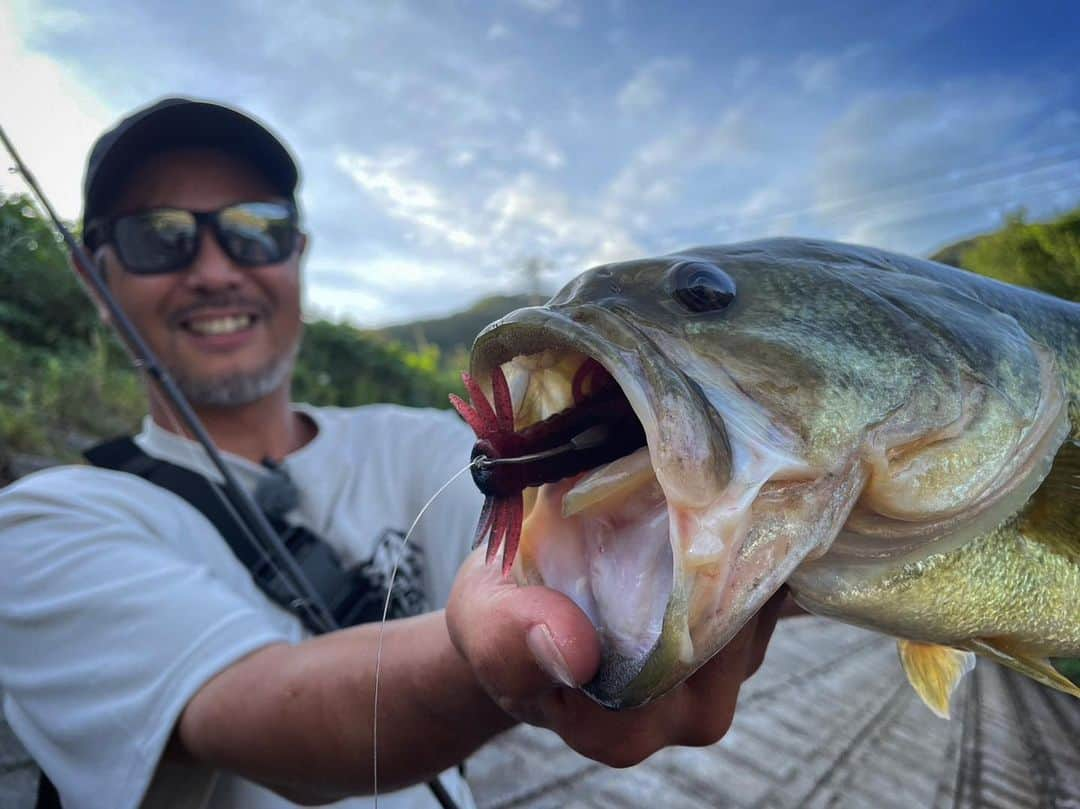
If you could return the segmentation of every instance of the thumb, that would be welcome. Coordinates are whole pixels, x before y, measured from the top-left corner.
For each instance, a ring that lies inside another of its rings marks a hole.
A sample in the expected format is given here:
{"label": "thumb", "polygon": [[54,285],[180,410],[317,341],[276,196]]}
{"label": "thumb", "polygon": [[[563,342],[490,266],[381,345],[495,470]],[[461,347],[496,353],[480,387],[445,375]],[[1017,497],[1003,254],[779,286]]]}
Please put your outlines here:
{"label": "thumb", "polygon": [[586,614],[563,594],[542,586],[519,586],[512,581],[504,580],[497,565],[485,565],[481,550],[470,555],[459,572],[447,608],[447,620],[452,642],[471,665],[482,686],[500,702],[527,699],[550,690],[553,685],[577,686],[591,679],[600,664],[600,640]]}

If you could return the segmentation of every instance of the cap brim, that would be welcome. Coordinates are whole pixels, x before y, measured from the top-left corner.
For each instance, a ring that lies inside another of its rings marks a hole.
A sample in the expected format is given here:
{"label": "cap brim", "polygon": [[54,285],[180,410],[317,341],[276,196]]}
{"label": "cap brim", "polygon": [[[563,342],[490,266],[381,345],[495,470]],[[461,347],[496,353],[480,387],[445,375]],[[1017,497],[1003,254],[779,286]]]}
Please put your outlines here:
{"label": "cap brim", "polygon": [[293,196],[298,180],[296,164],[285,146],[263,124],[236,110],[215,103],[186,99],[166,99],[127,118],[98,141],[90,157],[84,189],[84,224],[100,215],[115,199],[131,170],[153,154],[176,147],[214,147],[242,156],[251,161],[284,196]]}

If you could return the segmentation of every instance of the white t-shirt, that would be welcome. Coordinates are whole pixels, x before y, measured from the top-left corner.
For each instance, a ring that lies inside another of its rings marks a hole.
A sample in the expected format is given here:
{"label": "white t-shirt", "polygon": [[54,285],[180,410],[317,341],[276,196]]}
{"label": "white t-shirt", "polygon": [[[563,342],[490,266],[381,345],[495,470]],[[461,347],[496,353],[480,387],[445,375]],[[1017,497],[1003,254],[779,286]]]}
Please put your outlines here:
{"label": "white t-shirt", "polygon": [[[297,642],[307,636],[298,620],[265,597],[207,519],[181,498],[136,476],[97,468],[69,466],[35,473],[0,491],[0,676],[6,716],[15,733],[56,785],[65,808],[183,807],[277,809],[295,805],[251,782],[228,774],[161,761],[163,750],[185,704],[212,676],[256,649],[275,642]],[[450,413],[380,405],[349,409],[297,407],[317,424],[318,436],[283,462],[302,499],[290,517],[328,540],[346,564],[391,560],[420,508],[468,459],[474,436]],[[400,584],[406,588],[422,585],[432,608],[442,607],[475,528],[481,498],[465,472],[436,500],[420,521],[410,542],[422,553]],[[218,478],[198,446],[147,422],[136,442],[149,454]],[[384,809],[438,806],[426,785],[379,796]],[[474,806],[466,784],[455,769],[442,774],[442,783],[463,808]],[[237,456],[224,457],[243,485],[252,486],[266,470]],[[372,805],[367,797],[333,804],[352,809]]]}

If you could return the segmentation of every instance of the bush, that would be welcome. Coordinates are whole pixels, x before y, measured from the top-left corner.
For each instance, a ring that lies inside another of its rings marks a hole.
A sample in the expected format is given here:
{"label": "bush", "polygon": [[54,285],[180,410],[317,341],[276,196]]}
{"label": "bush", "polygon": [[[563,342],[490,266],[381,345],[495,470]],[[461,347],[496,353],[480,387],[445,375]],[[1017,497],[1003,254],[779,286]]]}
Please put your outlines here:
{"label": "bush", "polygon": [[23,344],[54,350],[63,350],[88,344],[97,327],[96,314],[74,273],[69,269],[65,249],[50,223],[39,217],[29,198],[21,196],[0,197],[0,329]]}
{"label": "bush", "polygon": [[413,406],[446,408],[448,392],[460,392],[461,386],[457,373],[439,370],[439,350],[432,345],[420,352],[410,352],[398,343],[381,340],[345,324],[317,321],[307,324],[294,378],[293,399],[319,405],[349,406],[377,402],[392,402]]}
{"label": "bush", "polygon": [[126,363],[119,363],[111,356],[104,338],[99,335],[88,347],[55,352],[25,346],[0,332],[0,366],[6,370],[0,384],[0,452],[26,452],[53,457],[65,461],[76,460],[81,445],[89,439],[132,431],[137,428],[141,416],[145,411],[145,401],[137,375]]}
{"label": "bush", "polygon": [[1068,300],[1080,301],[1080,207],[1050,222],[1044,223],[1027,223],[1022,212],[1009,217],[1000,230],[974,240],[959,256],[960,264],[965,268],[1005,282],[1031,287]]}
{"label": "bush", "polygon": [[[84,440],[134,431],[146,407],[141,383],[119,343],[100,325],[94,308],[68,264],[65,249],[50,224],[39,216],[28,196],[0,196],[0,369],[0,467],[7,453],[24,452],[74,461]],[[392,402],[417,406],[448,407],[447,393],[461,390],[457,374],[440,370],[438,348],[410,351],[398,344],[365,334],[347,325],[318,321],[308,324],[295,375],[294,397],[318,405],[350,406],[374,402]]]}

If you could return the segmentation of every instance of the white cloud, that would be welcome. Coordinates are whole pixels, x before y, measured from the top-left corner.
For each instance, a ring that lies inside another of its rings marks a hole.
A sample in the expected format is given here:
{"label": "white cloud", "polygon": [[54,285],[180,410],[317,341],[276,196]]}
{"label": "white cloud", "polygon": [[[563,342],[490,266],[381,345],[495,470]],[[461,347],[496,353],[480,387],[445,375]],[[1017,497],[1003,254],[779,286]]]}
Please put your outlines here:
{"label": "white cloud", "polygon": [[563,154],[542,131],[534,128],[528,131],[520,147],[521,153],[550,169],[557,169],[565,165],[565,158]]}
{"label": "white cloud", "polygon": [[[40,9],[20,9],[0,3],[0,76],[4,76],[3,124],[9,137],[61,216],[68,219],[75,219],[81,211],[81,183],[86,157],[93,140],[113,122],[114,116],[100,100],[84,86],[73,73],[50,58],[26,46],[32,15],[37,25],[43,22],[70,30],[81,25],[81,17],[74,13],[48,13]],[[0,189],[7,193],[28,191],[21,178],[7,173],[7,154],[0,155]]]}
{"label": "white cloud", "polygon": [[739,165],[753,149],[753,131],[741,109],[733,108],[723,113],[718,121],[709,125],[686,123],[673,126],[661,135],[641,145],[630,157],[609,184],[604,195],[605,209],[612,218],[640,216],[644,209],[677,208],[687,188],[696,188],[699,195],[705,189],[700,177],[705,169]]}
{"label": "white cloud", "polygon": [[337,158],[336,165],[358,185],[382,203],[391,215],[419,225],[426,232],[440,237],[452,246],[458,248],[471,248],[478,244],[477,237],[452,218],[453,207],[444,200],[441,192],[433,185],[409,177],[406,170],[415,162],[416,154],[406,151],[384,153],[378,158],[360,154],[341,153]]}
{"label": "white cloud", "polygon": [[521,174],[510,183],[493,191],[483,208],[495,218],[489,241],[491,245],[506,244],[519,245],[516,252],[547,257],[558,266],[575,274],[590,265],[604,261],[629,258],[642,253],[641,249],[621,223],[583,205],[576,205],[573,198],[562,192],[543,185],[532,174]]}
{"label": "white cloud", "polygon": [[795,61],[794,70],[805,91],[813,93],[824,91],[831,88],[837,69],[837,60],[830,57],[808,54],[801,54]]}
{"label": "white cloud", "polygon": [[827,92],[835,89],[838,82],[850,77],[855,68],[855,63],[872,49],[867,43],[856,43],[839,52],[826,54],[807,52],[799,54],[794,61],[793,70],[804,91],[811,94]]}
{"label": "white cloud", "polygon": [[576,0],[517,0],[519,6],[529,11],[545,17],[558,24],[567,27],[578,27],[582,21],[582,12]]}
{"label": "white cloud", "polygon": [[497,41],[508,38],[511,34],[510,28],[502,22],[494,22],[489,27],[486,35],[488,40]]}
{"label": "white cloud", "polygon": [[[50,0],[0,0],[0,71],[9,78],[1,117],[66,215],[77,214],[79,178],[91,140],[127,108],[169,91],[216,97],[256,113],[282,132],[300,158],[304,175],[303,202],[312,235],[313,296],[336,294],[370,319],[373,310],[449,306],[438,294],[468,295],[452,272],[465,272],[483,291],[516,282],[505,270],[529,256],[548,260],[566,276],[596,262],[656,252],[666,246],[739,239],[782,231],[837,237],[851,235],[912,250],[984,224],[987,210],[1027,203],[1035,212],[1070,201],[1064,184],[1080,182],[1075,173],[1055,166],[1061,186],[1005,181],[972,189],[972,177],[950,174],[971,165],[992,169],[1034,136],[1074,143],[1076,78],[1066,72],[1054,80],[1050,56],[1024,83],[972,67],[964,81],[941,60],[908,71],[921,36],[932,36],[940,24],[914,32],[924,17],[908,11],[885,11],[886,21],[852,20],[851,40],[875,45],[793,53],[771,22],[712,32],[707,42],[688,37],[676,48],[654,31],[655,16],[620,0],[585,5],[577,0],[516,0],[483,14],[465,14],[455,4],[323,2],[313,9],[290,5],[269,18],[256,12],[259,0],[238,0],[215,7],[216,26],[207,27],[199,3]],[[965,186],[937,197],[901,201],[894,187],[928,173],[937,182]],[[693,22],[675,11],[665,21],[674,36]],[[358,272],[386,273],[398,296]],[[349,271],[335,288],[329,271],[346,267]],[[240,48],[235,37],[240,22],[251,26]],[[718,9],[713,22],[731,19],[732,9]],[[953,16],[969,13],[954,3]]]}
{"label": "white cloud", "polygon": [[621,110],[630,113],[641,113],[654,109],[665,101],[667,92],[667,84],[671,79],[687,69],[688,64],[685,60],[657,59],[642,65],[621,88],[616,95],[616,103]]}
{"label": "white cloud", "polygon": [[450,156],[449,161],[450,165],[459,168],[464,168],[469,166],[475,162],[476,158],[476,153],[471,149],[463,148],[457,150]]}
{"label": "white cloud", "polygon": [[[844,114],[827,129],[821,142],[809,215],[832,225],[840,235],[911,251],[928,248],[966,230],[963,221],[981,220],[980,212],[1028,204],[1037,211],[1055,198],[1059,181],[1069,181],[1067,166],[1046,166],[1045,156],[1071,146],[1075,139],[1057,129],[1052,119],[1037,116],[1060,90],[1052,83],[1037,85],[1015,80],[993,83],[962,81],[928,89],[911,89],[901,93],[868,92],[854,99]],[[1074,165],[1072,171],[1074,180],[1080,173]]]}
{"label": "white cloud", "polygon": [[409,252],[379,252],[367,258],[336,262],[331,266],[312,265],[308,267],[307,307],[314,315],[348,319],[362,327],[376,327],[428,315],[438,315],[459,309],[487,294],[512,291],[497,280],[475,271],[472,262],[442,256],[436,259],[422,259]]}
{"label": "white cloud", "polygon": [[754,56],[742,56],[736,63],[731,75],[731,83],[734,90],[743,90],[750,86],[753,80],[760,75],[762,68],[762,63],[760,59]]}

